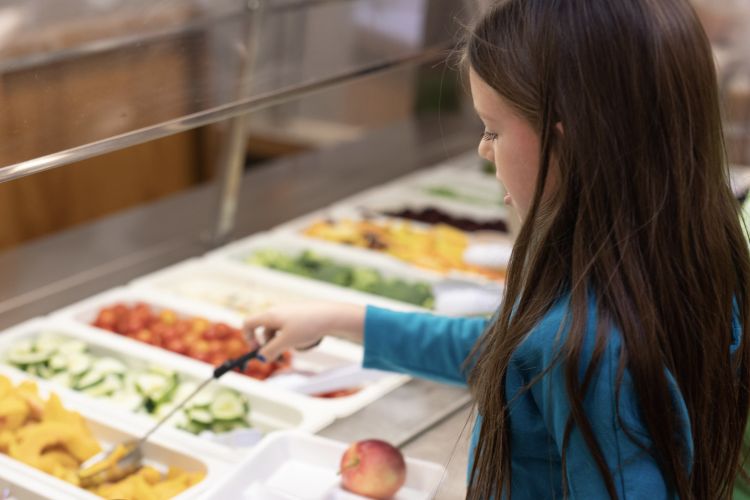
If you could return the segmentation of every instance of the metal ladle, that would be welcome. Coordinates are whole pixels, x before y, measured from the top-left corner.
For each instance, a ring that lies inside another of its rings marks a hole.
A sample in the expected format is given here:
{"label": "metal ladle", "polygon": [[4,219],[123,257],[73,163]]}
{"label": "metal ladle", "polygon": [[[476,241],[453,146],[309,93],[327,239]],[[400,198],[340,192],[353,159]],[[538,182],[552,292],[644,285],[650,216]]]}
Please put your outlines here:
{"label": "metal ladle", "polygon": [[258,350],[254,350],[234,359],[228,360],[221,365],[215,368],[211,376],[204,381],[189,395],[185,398],[166,415],[162,418],[141,438],[120,443],[98,453],[82,463],[79,469],[78,476],[83,487],[90,487],[116,481],[134,472],[141,467],[143,458],[142,447],[148,438],[207,385],[214,380],[218,379],[228,372],[236,368],[244,369],[247,363],[258,355]]}

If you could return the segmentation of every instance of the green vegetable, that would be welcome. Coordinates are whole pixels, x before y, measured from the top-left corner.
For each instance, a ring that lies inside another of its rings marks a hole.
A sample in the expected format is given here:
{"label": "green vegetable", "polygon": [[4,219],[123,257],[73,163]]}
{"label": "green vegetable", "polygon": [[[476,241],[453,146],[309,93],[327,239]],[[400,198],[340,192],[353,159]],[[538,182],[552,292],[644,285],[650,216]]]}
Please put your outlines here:
{"label": "green vegetable", "polygon": [[294,257],[275,250],[262,250],[256,252],[246,259],[248,263],[309,278],[400,301],[431,309],[434,305],[434,296],[430,284],[418,282],[407,282],[402,280],[385,278],[381,273],[374,269],[363,267],[353,267],[340,264],[330,259],[319,256],[307,250]]}
{"label": "green vegetable", "polygon": [[210,406],[209,410],[214,419],[219,420],[224,420],[229,421],[239,419],[244,417],[246,413],[246,408],[242,399],[238,394],[226,391],[217,394]]}
{"label": "green vegetable", "polygon": [[503,205],[502,199],[492,199],[460,192],[452,188],[441,186],[434,186],[423,189],[428,194],[443,198],[447,198],[465,202],[476,205],[489,206]]}
{"label": "green vegetable", "polygon": [[109,374],[98,383],[81,390],[85,393],[93,397],[97,397],[109,396],[121,391],[123,385],[121,378],[113,374]]}
{"label": "green vegetable", "polygon": [[34,365],[46,362],[50,357],[50,353],[47,351],[37,352],[32,350],[18,349],[11,349],[8,354],[7,358],[10,363],[19,366]]}
{"label": "green vegetable", "polygon": [[[191,382],[181,382],[179,374],[159,366],[152,366],[147,369],[136,370],[114,357],[92,355],[83,341],[68,339],[51,334],[42,334],[35,340],[21,340],[10,347],[3,357],[10,363],[32,375],[47,379],[61,386],[68,387],[95,398],[106,398],[120,407],[136,412],[145,412],[157,418],[166,414],[178,403],[194,391],[197,385]],[[245,397],[239,393],[226,389],[213,394],[209,391],[198,394],[171,424],[194,434],[207,430],[216,433],[227,432],[239,427],[248,427],[249,406]]]}

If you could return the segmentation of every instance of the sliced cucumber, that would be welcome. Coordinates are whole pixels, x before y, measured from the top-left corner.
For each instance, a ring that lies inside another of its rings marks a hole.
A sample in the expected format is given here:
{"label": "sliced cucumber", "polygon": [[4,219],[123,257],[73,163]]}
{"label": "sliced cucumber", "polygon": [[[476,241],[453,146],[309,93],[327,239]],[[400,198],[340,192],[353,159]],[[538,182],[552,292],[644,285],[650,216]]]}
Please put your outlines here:
{"label": "sliced cucumber", "polygon": [[75,388],[78,390],[84,391],[101,383],[102,383],[105,378],[105,374],[94,370],[90,370],[82,375],[75,384]]}
{"label": "sliced cucumber", "polygon": [[188,432],[192,434],[196,434],[197,435],[204,431],[208,429],[208,426],[192,421],[190,421],[185,424],[179,426],[179,428]]}
{"label": "sliced cucumber", "polygon": [[67,369],[69,361],[67,356],[59,353],[52,356],[49,360],[48,364],[49,368],[56,372],[59,372]]}
{"label": "sliced cucumber", "polygon": [[92,363],[92,358],[88,355],[81,352],[72,352],[68,353],[68,372],[74,376],[79,376],[90,370]]}
{"label": "sliced cucumber", "polygon": [[[194,396],[189,404],[189,408],[197,408],[208,409],[213,401],[213,396],[205,391],[199,393]],[[193,385],[193,390],[198,386]]]}
{"label": "sliced cucumber", "polygon": [[196,422],[202,424],[208,425],[213,423],[214,419],[213,415],[208,411],[200,409],[193,409],[186,413],[188,417],[191,421]]}
{"label": "sliced cucumber", "polygon": [[173,382],[170,378],[152,373],[146,373],[137,376],[135,382],[136,388],[140,394],[156,400],[166,391],[170,388]]}
{"label": "sliced cucumber", "polygon": [[173,378],[177,376],[177,372],[155,365],[153,365],[148,368],[148,372],[153,374],[162,376],[166,378]]}
{"label": "sliced cucumber", "polygon": [[50,332],[46,332],[39,335],[34,343],[36,351],[45,351],[52,352],[57,351],[60,346],[65,342],[65,339],[54,333]]}
{"label": "sliced cucumber", "polygon": [[52,377],[54,375],[54,371],[49,368],[46,364],[39,364],[37,365],[36,366],[36,372],[39,377],[44,379],[48,379]]}
{"label": "sliced cucumber", "polygon": [[227,421],[242,418],[246,415],[246,408],[244,400],[239,394],[226,391],[222,391],[217,394],[208,409],[216,420],[223,420]]}
{"label": "sliced cucumber", "polygon": [[71,387],[75,384],[73,378],[68,372],[60,372],[50,377],[50,381],[56,384],[60,385],[64,387]]}
{"label": "sliced cucumber", "polygon": [[82,390],[82,392],[93,397],[101,397],[110,395],[121,390],[122,388],[122,382],[121,378],[114,374],[110,374],[105,377],[97,384],[88,387]]}
{"label": "sliced cucumber", "polygon": [[124,391],[120,391],[113,394],[111,400],[115,404],[130,411],[137,411],[143,404],[143,397],[136,393]]}
{"label": "sliced cucumber", "polygon": [[176,374],[171,378],[169,387],[159,395],[155,395],[157,404],[162,404],[173,400],[175,394],[179,386],[179,379]]}
{"label": "sliced cucumber", "polygon": [[14,343],[9,350],[17,350],[21,352],[34,352],[35,348],[34,349],[34,344],[31,340],[25,339]]}
{"label": "sliced cucumber", "polygon": [[122,375],[126,373],[127,367],[120,361],[114,358],[108,357],[104,357],[94,361],[92,368],[92,370],[98,371],[105,374],[115,374]]}
{"label": "sliced cucumber", "polygon": [[32,365],[24,365],[19,368],[21,368],[26,372],[34,376],[39,376],[39,374],[38,369],[40,365],[38,364],[34,364]]}
{"label": "sliced cucumber", "polygon": [[87,350],[87,346],[85,342],[77,340],[67,340],[59,345],[57,348],[57,352],[65,354],[83,353]]}
{"label": "sliced cucumber", "polygon": [[15,346],[10,349],[7,356],[7,360],[12,364],[20,366],[28,365],[32,365],[45,362],[50,358],[51,354],[47,351],[37,352],[32,350],[28,350],[25,345],[23,346]]}
{"label": "sliced cucumber", "polygon": [[[173,400],[176,402],[181,402],[187,397],[194,392],[197,387],[197,384],[190,382],[184,382],[184,381],[178,385],[173,396]],[[199,396],[197,395],[185,404],[185,408],[191,408],[195,407],[194,400]]]}

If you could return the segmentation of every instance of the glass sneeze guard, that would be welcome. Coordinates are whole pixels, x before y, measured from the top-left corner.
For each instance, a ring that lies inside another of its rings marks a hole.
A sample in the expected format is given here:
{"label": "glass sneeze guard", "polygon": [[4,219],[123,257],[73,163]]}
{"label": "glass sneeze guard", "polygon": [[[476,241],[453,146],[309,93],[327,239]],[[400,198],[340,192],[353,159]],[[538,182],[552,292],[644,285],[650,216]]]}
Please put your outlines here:
{"label": "glass sneeze guard", "polygon": [[[0,117],[0,182],[246,113],[281,100],[395,65],[442,57],[451,43],[451,33],[437,40],[430,39],[423,28],[431,0],[65,0],[13,0],[0,5]],[[320,32],[331,32],[331,37],[321,37]]]}

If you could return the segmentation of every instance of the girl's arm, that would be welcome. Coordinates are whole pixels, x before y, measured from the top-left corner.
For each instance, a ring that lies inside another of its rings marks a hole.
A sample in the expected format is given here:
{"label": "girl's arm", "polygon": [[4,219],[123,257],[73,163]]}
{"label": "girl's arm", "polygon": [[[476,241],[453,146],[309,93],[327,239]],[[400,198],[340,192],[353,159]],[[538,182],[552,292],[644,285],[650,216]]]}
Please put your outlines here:
{"label": "girl's arm", "polygon": [[366,312],[364,331],[365,354],[363,363],[365,367],[400,372],[445,383],[465,385],[467,374],[463,364],[487,326],[489,322],[483,318],[453,318],[437,316],[425,313],[401,313],[369,306]]}
{"label": "girl's arm", "polygon": [[[487,326],[487,319],[447,318],[424,313],[401,313],[373,307],[331,303],[319,303],[279,307],[247,319],[245,329],[248,335],[262,345],[260,352],[266,359],[273,359],[287,349],[308,347],[315,344],[324,335],[334,333],[345,338],[364,343],[365,351],[363,363],[365,367],[400,372],[444,382],[464,385],[466,380],[463,364],[476,342]],[[258,327],[263,327],[269,333],[263,334]]]}

